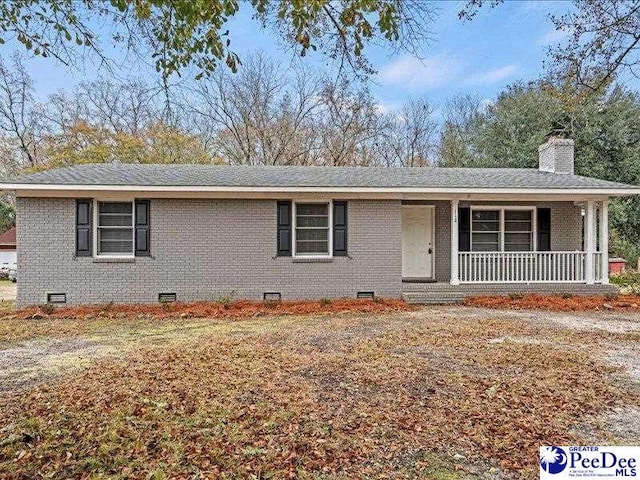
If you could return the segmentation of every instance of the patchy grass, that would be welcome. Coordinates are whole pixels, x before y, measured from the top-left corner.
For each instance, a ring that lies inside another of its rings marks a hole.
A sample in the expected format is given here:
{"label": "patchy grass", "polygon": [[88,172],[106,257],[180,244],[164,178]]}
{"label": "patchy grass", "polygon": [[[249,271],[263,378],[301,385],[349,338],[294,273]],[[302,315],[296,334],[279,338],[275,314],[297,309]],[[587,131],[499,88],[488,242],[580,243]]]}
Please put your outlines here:
{"label": "patchy grass", "polygon": [[78,336],[105,337],[113,338],[119,336],[154,335],[164,330],[171,331],[178,329],[189,329],[201,324],[213,324],[217,321],[211,320],[177,319],[159,319],[143,318],[137,319],[113,318],[105,316],[88,319],[60,318],[25,319],[11,318],[0,318],[0,349],[11,347],[17,343],[29,340],[78,337]]}
{"label": "patchy grass", "polygon": [[625,311],[640,311],[640,297],[635,295],[590,296],[570,295],[549,295],[528,294],[524,295],[496,296],[473,296],[465,299],[464,305],[469,306],[489,308],[505,308],[517,310],[578,311],[618,310]]}
{"label": "patchy grass", "polygon": [[12,301],[6,301],[2,300],[1,302],[0,300],[0,315],[7,315],[13,313],[15,310],[15,301],[11,300]]}
{"label": "patchy grass", "polygon": [[138,305],[118,305],[112,304],[70,307],[35,306],[16,310],[7,310],[8,315],[1,316],[4,312],[0,309],[0,349],[12,345],[19,341],[40,338],[63,338],[72,336],[107,333],[113,329],[117,331],[132,331],[147,330],[153,327],[174,329],[186,324],[194,324],[194,319],[202,319],[207,323],[231,319],[245,319],[251,317],[301,315],[321,315],[355,313],[374,313],[415,310],[417,308],[399,300],[388,299],[375,301],[339,299],[328,303],[307,301],[303,302],[252,302],[248,301],[222,302],[205,302]]}
{"label": "patchy grass", "polygon": [[206,329],[162,345],[144,347],[124,357],[105,360],[62,382],[42,385],[29,391],[0,396],[0,476],[4,478],[51,477],[182,478],[430,478],[453,479],[483,474],[497,477],[500,470],[529,478],[537,478],[537,452],[540,444],[580,444],[579,422],[610,407],[638,403],[637,395],[610,381],[615,370],[593,359],[598,341],[586,345],[559,329],[541,328],[521,320],[461,319],[455,322],[426,318],[419,312],[398,312],[379,315],[329,315],[325,317],[289,317],[276,321],[257,319],[246,322],[219,321],[220,329]]}

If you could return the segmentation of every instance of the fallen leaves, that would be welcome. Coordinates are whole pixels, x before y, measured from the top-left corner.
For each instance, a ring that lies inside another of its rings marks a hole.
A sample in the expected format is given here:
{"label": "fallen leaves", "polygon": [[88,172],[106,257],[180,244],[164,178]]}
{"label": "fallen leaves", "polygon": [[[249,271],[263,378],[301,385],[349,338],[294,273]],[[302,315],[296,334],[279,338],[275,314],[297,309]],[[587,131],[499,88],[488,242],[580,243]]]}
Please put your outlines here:
{"label": "fallen leaves", "polygon": [[613,310],[623,310],[640,311],[640,298],[636,296],[617,296],[613,297],[597,296],[565,296],[529,294],[525,295],[497,296],[473,296],[465,299],[464,305],[468,306],[490,308],[522,310],[574,311]]}
{"label": "fallen leaves", "polygon": [[[610,406],[636,401],[631,395],[608,382],[612,370],[589,355],[597,347],[571,343],[571,335],[562,336],[562,346],[538,341],[553,338],[549,331],[521,321],[492,320],[422,321],[414,314],[331,316],[283,325],[265,325],[263,331],[243,334],[202,335],[175,344],[144,348],[125,358],[102,361],[74,377],[0,398],[0,425],[13,425],[0,436],[24,436],[0,446],[0,478],[25,478],[40,476],[84,478],[100,476],[202,478],[355,478],[455,478],[460,469],[467,473],[476,462],[498,467],[524,477],[537,478],[538,447],[543,444],[579,444],[575,426],[581,420]],[[533,340],[491,342],[496,336]]]}
{"label": "fallen leaves", "polygon": [[13,312],[10,318],[27,319],[57,318],[92,319],[97,317],[106,318],[131,319],[142,317],[157,319],[176,318],[237,318],[264,315],[305,315],[319,313],[343,313],[360,312],[375,313],[398,310],[413,309],[403,301],[395,299],[378,299],[374,300],[354,299],[335,299],[337,300],[282,302],[259,302],[243,300],[228,302],[207,302],[152,304],[114,304],[62,307],[56,307],[49,305],[45,308],[38,306],[27,307]]}

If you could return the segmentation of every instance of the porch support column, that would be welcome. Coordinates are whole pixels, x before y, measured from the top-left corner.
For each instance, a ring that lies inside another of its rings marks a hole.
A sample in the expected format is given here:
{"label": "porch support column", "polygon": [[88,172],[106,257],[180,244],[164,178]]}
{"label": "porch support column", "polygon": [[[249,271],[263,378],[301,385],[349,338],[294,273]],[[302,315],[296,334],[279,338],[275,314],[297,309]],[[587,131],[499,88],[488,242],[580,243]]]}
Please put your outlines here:
{"label": "porch support column", "polygon": [[594,200],[588,200],[586,204],[587,206],[586,210],[585,237],[586,255],[585,264],[586,276],[585,276],[587,284],[594,284],[594,261],[595,241],[595,215]]}
{"label": "porch support column", "polygon": [[601,202],[600,215],[600,239],[601,267],[600,271],[601,275],[601,284],[609,284],[609,276],[608,272],[609,268],[608,247],[609,234],[608,229],[608,200],[604,200]]}
{"label": "porch support column", "polygon": [[451,222],[451,262],[450,285],[459,285],[459,266],[458,262],[459,258],[458,251],[459,250],[458,239],[459,232],[458,215],[459,200],[455,199],[451,201],[451,216],[450,214]]}

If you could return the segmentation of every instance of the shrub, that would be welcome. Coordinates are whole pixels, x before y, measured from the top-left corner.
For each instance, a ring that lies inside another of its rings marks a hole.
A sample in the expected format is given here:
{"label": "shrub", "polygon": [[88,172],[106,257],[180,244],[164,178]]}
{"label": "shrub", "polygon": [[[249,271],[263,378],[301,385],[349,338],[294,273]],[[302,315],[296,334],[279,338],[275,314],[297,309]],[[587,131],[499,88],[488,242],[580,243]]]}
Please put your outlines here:
{"label": "shrub", "polygon": [[640,256],[640,246],[634,241],[626,237],[621,233],[615,229],[610,229],[610,250],[613,256],[624,258],[627,261],[629,265],[634,266],[636,265]]}
{"label": "shrub", "polygon": [[618,294],[616,293],[609,293],[605,294],[605,300],[610,301],[616,300],[618,298]]}
{"label": "shrub", "polygon": [[622,287],[631,285],[640,284],[640,273],[632,270],[626,270],[622,273],[610,276],[610,282],[617,285]]}
{"label": "shrub", "polygon": [[228,293],[229,294],[219,296],[217,300],[217,302],[221,304],[222,306],[226,308],[230,306],[235,302],[235,298],[236,292],[237,291],[233,290]]}
{"label": "shrub", "polygon": [[510,293],[509,295],[509,299],[512,300],[520,300],[524,298],[524,295],[519,293]]}
{"label": "shrub", "polygon": [[569,299],[574,297],[574,294],[573,294],[566,292],[561,295],[561,298],[565,299]]}
{"label": "shrub", "polygon": [[331,300],[328,298],[323,298],[320,300],[320,304],[322,307],[326,307],[331,305]]}
{"label": "shrub", "polygon": [[54,305],[50,304],[43,304],[39,306],[40,311],[48,315],[52,314],[55,310],[55,309]]}

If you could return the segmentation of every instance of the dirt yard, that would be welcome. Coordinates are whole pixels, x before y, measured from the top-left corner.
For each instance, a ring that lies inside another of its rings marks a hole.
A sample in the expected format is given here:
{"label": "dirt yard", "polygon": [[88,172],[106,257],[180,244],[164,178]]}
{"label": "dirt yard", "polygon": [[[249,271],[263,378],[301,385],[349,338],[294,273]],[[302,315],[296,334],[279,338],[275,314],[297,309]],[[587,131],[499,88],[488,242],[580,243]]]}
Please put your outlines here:
{"label": "dirt yard", "polygon": [[17,284],[6,280],[0,280],[0,303],[11,302],[15,302],[17,290]]}
{"label": "dirt yard", "polygon": [[305,478],[537,478],[537,449],[541,444],[640,443],[640,314],[631,312],[560,313],[449,307],[425,307],[413,312],[266,316],[230,320],[184,319],[140,320],[110,319],[0,320],[0,478],[23,478],[38,475],[62,477],[117,476],[124,478],[208,477]]}

